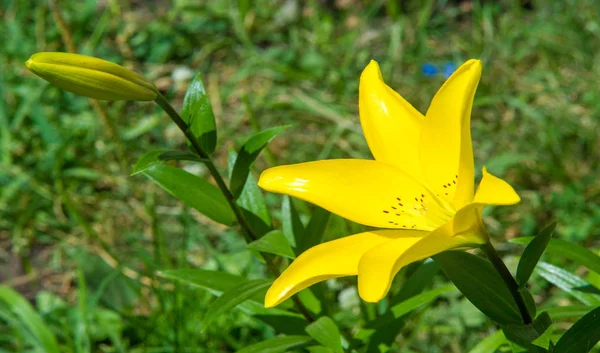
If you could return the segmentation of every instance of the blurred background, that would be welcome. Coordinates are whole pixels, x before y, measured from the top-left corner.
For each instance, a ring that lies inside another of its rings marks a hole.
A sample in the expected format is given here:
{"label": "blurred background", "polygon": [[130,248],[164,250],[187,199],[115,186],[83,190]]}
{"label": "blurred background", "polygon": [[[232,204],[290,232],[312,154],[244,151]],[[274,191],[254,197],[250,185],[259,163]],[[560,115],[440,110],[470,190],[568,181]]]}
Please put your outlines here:
{"label": "blurred background", "polygon": [[[218,269],[255,278],[267,277],[263,266],[247,249],[237,230],[220,226],[178,202],[141,175],[131,176],[132,166],[145,151],[157,148],[186,148],[183,136],[156,104],[127,102],[91,104],[89,100],[54,88],[27,71],[23,63],[36,51],[73,51],[117,62],[148,76],[178,109],[195,72],[203,75],[218,124],[219,144],[215,159],[220,169],[226,169],[228,149],[240,146],[250,134],[262,128],[285,124],[294,125],[273,142],[254,167],[257,174],[267,166],[330,158],[371,158],[358,120],[358,79],[370,59],[379,61],[385,81],[424,114],[432,97],[451,71],[469,58],[481,58],[484,67],[472,114],[475,163],[506,179],[520,194],[523,202],[513,207],[486,210],[485,222],[510,268],[521,250],[505,239],[533,235],[552,220],[558,220],[557,237],[581,244],[598,253],[600,236],[600,2],[594,0],[406,1],[317,0],[161,1],[125,0],[71,1],[1,0],[0,153],[0,282],[15,289],[32,304],[67,352],[231,352],[276,334],[270,327],[237,311],[229,312],[200,334],[203,314],[214,299],[212,293],[158,278],[155,271],[172,268]],[[394,344],[397,352],[464,352],[490,333],[491,322],[457,294],[413,315]],[[6,305],[0,305],[0,352],[32,351],[36,344]],[[341,280],[328,285],[340,295],[340,313],[350,332],[361,325],[354,282]],[[553,305],[570,300],[535,276],[532,290],[538,302]],[[350,234],[361,228],[332,215],[325,232],[325,240]],[[277,225],[281,197],[266,195]],[[208,175],[201,166],[190,164],[185,169],[200,175]],[[307,215],[312,206],[297,202],[297,207]]]}

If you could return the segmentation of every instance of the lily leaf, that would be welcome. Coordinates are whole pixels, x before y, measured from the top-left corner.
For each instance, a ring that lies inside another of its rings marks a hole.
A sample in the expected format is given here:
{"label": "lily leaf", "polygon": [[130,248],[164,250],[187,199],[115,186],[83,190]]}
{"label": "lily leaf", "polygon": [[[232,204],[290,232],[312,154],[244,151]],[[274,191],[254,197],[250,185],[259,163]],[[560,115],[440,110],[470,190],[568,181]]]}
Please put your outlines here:
{"label": "lily leaf", "polygon": [[209,218],[219,223],[227,225],[232,225],[236,218],[227,201],[219,189],[202,178],[189,173],[181,169],[166,165],[154,164],[148,168],[144,169],[142,173],[175,197]]}
{"label": "lily leaf", "polygon": [[598,307],[588,313],[576,322],[564,333],[555,346],[554,353],[583,353],[591,351],[598,342],[600,342],[600,307]]}
{"label": "lily leaf", "polygon": [[297,210],[291,197],[284,194],[281,208],[282,216],[282,231],[284,235],[289,241],[291,246],[295,248],[300,242],[304,235],[305,230]]}
{"label": "lily leaf", "polygon": [[323,208],[316,207],[313,212],[310,220],[305,230],[304,235],[300,244],[297,250],[301,253],[314,246],[321,243],[323,235],[330,217],[331,213]]}
{"label": "lily leaf", "polygon": [[264,293],[271,284],[271,280],[264,280],[247,280],[239,284],[225,292],[210,306],[204,318],[201,331],[204,331],[215,319],[228,310],[247,300],[258,293]]}
{"label": "lily leaf", "polygon": [[518,265],[516,275],[516,280],[520,288],[523,288],[527,283],[537,264],[546,248],[549,243],[556,226],[556,222],[553,222],[540,231],[538,235],[528,244],[524,250]]}
{"label": "lily leaf", "polygon": [[191,132],[198,141],[203,151],[207,153],[211,153],[216,149],[217,135],[216,126],[214,114],[200,74],[197,74],[194,78],[187,91],[184,99],[181,116],[184,121],[189,125]]}
{"label": "lily leaf", "polygon": [[285,238],[280,230],[273,230],[252,243],[248,244],[248,248],[256,251],[269,253],[293,259],[295,258],[295,255],[286,238]]}
{"label": "lily leaf", "polygon": [[[293,305],[290,303],[283,303],[277,308],[272,308],[266,309],[264,306],[264,300],[265,291],[255,293],[246,301],[238,305],[238,309],[247,314],[261,321],[274,328],[278,332],[285,334],[295,335],[305,333],[304,328],[308,323],[302,315],[284,310],[282,308],[289,308]],[[224,292],[230,291],[240,283],[246,280],[244,277],[224,272],[199,269],[177,269],[158,272],[161,277],[185,283],[195,287],[204,289],[216,295],[220,295]]]}
{"label": "lily leaf", "polygon": [[[241,207],[245,217],[255,233],[260,237],[271,230],[271,217],[262,193],[257,184],[255,177],[251,174],[249,174],[242,190],[241,194],[237,200],[237,204]],[[232,149],[229,151],[228,162],[229,175],[230,179],[235,164],[238,157],[237,153]]]}
{"label": "lily leaf", "polygon": [[237,351],[237,353],[278,353],[287,352],[292,350],[306,345],[310,343],[310,342],[314,342],[312,338],[308,336],[284,336],[270,339],[251,345],[246,347],[241,350]]}
{"label": "lily leaf", "polygon": [[334,321],[330,317],[324,316],[318,319],[314,322],[310,324],[306,328],[306,332],[318,342],[324,346],[330,348],[336,353],[343,353],[341,337],[340,331],[338,327]]}
{"label": "lily leaf", "polygon": [[544,262],[540,262],[536,269],[537,273],[551,283],[577,299],[582,303],[586,305],[600,305],[600,297],[593,294],[583,292],[577,289],[590,285],[580,277],[554,265]]}
{"label": "lily leaf", "polygon": [[284,130],[288,128],[291,125],[285,125],[264,130],[250,137],[243,145],[239,152],[231,174],[230,187],[232,193],[236,199],[239,197],[245,184],[252,165],[264,147],[276,136]]}
{"label": "lily leaf", "polygon": [[502,325],[514,323],[523,323],[517,306],[513,299],[509,290],[498,273],[495,270],[490,262],[480,257],[466,252],[454,251],[447,251],[433,257],[445,274],[465,296],[465,297],[482,312],[493,320]]}
{"label": "lily leaf", "polygon": [[468,353],[486,353],[495,352],[499,347],[507,342],[502,331],[499,330],[489,335],[486,338],[479,342],[476,346],[471,349]]}
{"label": "lily leaf", "polygon": [[[586,267],[592,271],[600,274],[600,257],[593,252],[579,245],[560,239],[554,238],[550,240],[547,251],[558,254],[564,258],[570,259],[577,263]],[[510,240],[511,242],[521,244],[527,244],[535,239],[534,237],[521,237]]]}
{"label": "lily leaf", "polygon": [[550,343],[548,337],[552,322],[548,313],[544,312],[530,324],[510,324],[503,327],[503,331],[507,339],[527,349],[528,352],[545,352]]}
{"label": "lily leaf", "polygon": [[164,149],[158,149],[147,152],[140,157],[134,166],[134,169],[131,175],[135,175],[142,172],[147,169],[155,165],[163,164],[164,162],[172,160],[185,160],[190,161],[201,162],[205,161],[205,160],[194,154],[188,151],[183,151]]}

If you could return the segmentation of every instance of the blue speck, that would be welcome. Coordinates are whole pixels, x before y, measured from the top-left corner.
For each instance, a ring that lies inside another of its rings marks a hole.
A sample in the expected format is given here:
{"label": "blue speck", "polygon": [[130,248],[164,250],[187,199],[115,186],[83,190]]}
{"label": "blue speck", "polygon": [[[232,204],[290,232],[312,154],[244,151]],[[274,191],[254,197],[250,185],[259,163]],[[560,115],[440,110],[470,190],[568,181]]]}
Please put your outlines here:
{"label": "blue speck", "polygon": [[453,62],[448,62],[444,64],[442,71],[445,78],[447,78],[451,76],[457,68],[456,64]]}
{"label": "blue speck", "polygon": [[438,74],[439,72],[439,70],[437,66],[431,63],[426,63],[422,65],[421,70],[424,75],[428,77],[432,77]]}

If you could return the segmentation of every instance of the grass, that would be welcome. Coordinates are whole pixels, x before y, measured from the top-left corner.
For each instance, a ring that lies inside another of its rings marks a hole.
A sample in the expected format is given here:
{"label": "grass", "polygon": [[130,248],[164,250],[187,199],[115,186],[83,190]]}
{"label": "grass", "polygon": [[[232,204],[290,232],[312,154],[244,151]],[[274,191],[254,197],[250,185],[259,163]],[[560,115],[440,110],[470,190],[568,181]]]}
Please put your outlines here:
{"label": "grass", "polygon": [[[330,158],[370,156],[358,122],[357,93],[359,74],[371,58],[380,62],[385,80],[423,113],[444,77],[422,75],[423,63],[461,63],[471,57],[482,59],[485,68],[473,111],[473,134],[476,164],[506,178],[524,199],[515,207],[494,209],[486,213],[486,221],[495,240],[531,235],[555,218],[558,222],[557,237],[581,243],[597,252],[600,221],[600,162],[600,95],[596,78],[600,76],[600,7],[594,0],[558,1],[489,1],[260,1],[156,2],[86,0],[81,2],[60,1],[60,9],[78,51],[121,63],[147,75],[178,108],[194,72],[202,72],[220,128],[217,164],[224,170],[228,148],[237,147],[255,130],[282,124],[294,124],[270,145],[270,158],[260,159],[255,168],[257,173],[269,165]],[[249,253],[236,230],[227,230],[185,207],[141,176],[128,176],[137,158],[151,148],[185,148],[183,137],[155,105],[128,102],[102,103],[109,119],[102,120],[86,99],[65,93],[40,81],[24,69],[24,63],[34,51],[66,51],[58,26],[47,4],[31,0],[5,0],[1,10],[4,42],[0,57],[0,238],[0,279],[34,302],[37,311],[68,351],[230,352],[275,334],[270,329],[236,310],[221,318],[200,335],[200,321],[214,297],[210,294],[157,279],[155,270],[190,267],[222,269],[256,278],[265,276],[263,266]],[[476,344],[492,327],[460,297],[451,298],[413,316],[396,345],[401,352],[459,352]],[[0,350],[25,350],[34,342],[0,310]],[[333,217],[327,237],[349,234],[355,227]],[[563,298],[538,277],[539,301]],[[509,260],[519,249],[501,244],[500,248]],[[269,194],[268,201],[275,208],[280,198]],[[118,138],[111,138],[109,124],[115,124]],[[348,312],[351,323],[360,320]]]}

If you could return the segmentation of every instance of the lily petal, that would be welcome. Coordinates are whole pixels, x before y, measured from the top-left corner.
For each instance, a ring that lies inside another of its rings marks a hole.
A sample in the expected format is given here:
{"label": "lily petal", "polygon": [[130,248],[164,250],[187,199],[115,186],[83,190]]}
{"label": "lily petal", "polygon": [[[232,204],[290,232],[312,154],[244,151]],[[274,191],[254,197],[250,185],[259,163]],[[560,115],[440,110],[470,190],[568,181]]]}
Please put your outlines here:
{"label": "lily petal", "polygon": [[470,244],[466,239],[460,236],[453,237],[451,233],[452,229],[452,222],[448,222],[422,238],[416,237],[401,237],[387,241],[368,250],[361,258],[358,268],[358,286],[360,298],[368,302],[377,302],[384,298],[389,290],[394,277],[403,266],[416,261],[421,260],[441,252]]}
{"label": "lily petal", "polygon": [[505,181],[489,173],[485,167],[483,169],[483,176],[474,197],[473,202],[458,210],[454,218],[454,233],[459,234],[464,233],[478,226],[480,222],[483,207],[487,205],[511,205],[520,202],[520,198],[513,188]]}
{"label": "lily petal", "polygon": [[348,159],[327,160],[275,167],[264,171],[259,180],[259,186],[268,191],[291,195],[317,205],[345,218],[369,226],[384,228],[431,230],[444,223],[451,217],[434,196],[417,181],[401,170],[390,165],[370,160]]}
{"label": "lily petal", "polygon": [[473,197],[474,171],[473,155],[470,128],[470,118],[472,105],[475,93],[481,74],[481,63],[477,60],[470,60],[464,64],[447,80],[434,97],[427,112],[419,144],[420,163],[423,174],[430,184],[431,188],[444,199],[454,204],[455,209],[459,209],[470,202]]}
{"label": "lily petal", "polygon": [[318,282],[333,278],[358,274],[359,260],[364,253],[373,247],[403,235],[408,232],[414,237],[425,236],[428,232],[408,231],[388,230],[361,233],[327,242],[311,248],[300,255],[273,283],[265,296],[265,307],[272,307],[277,305],[301,290]]}
{"label": "lily petal", "polygon": [[359,111],[362,128],[369,147],[376,160],[393,165],[405,171],[416,179],[421,175],[418,154],[418,144],[424,117],[409,103],[396,92],[384,83],[378,64],[372,60],[361,75],[359,89]]}

